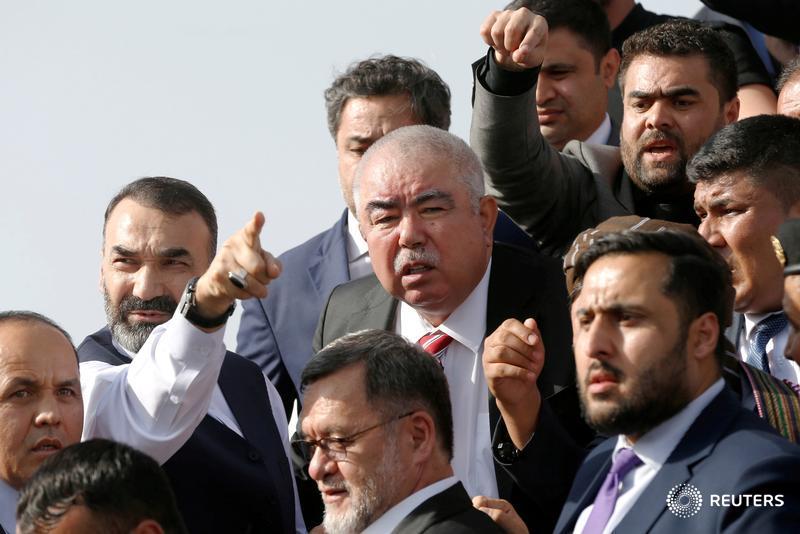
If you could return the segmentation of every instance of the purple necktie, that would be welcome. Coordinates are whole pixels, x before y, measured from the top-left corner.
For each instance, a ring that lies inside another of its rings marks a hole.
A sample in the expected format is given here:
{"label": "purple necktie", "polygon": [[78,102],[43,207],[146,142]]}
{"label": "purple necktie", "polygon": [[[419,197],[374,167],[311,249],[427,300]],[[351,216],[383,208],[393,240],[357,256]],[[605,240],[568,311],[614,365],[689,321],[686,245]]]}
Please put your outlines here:
{"label": "purple necktie", "polygon": [[583,530],[583,534],[601,534],[605,528],[614,510],[618,494],[619,484],[628,472],[642,463],[641,459],[629,448],[622,448],[617,454],[607,475],[594,501],[592,510]]}

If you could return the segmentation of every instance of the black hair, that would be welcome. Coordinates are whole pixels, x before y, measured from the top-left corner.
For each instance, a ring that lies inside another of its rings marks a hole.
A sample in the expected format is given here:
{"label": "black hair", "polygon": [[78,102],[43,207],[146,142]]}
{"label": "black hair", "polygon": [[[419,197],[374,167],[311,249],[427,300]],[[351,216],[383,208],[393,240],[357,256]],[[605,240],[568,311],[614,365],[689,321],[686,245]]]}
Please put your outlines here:
{"label": "black hair", "polygon": [[305,388],[317,381],[354,364],[363,363],[365,370],[365,389],[367,401],[377,409],[395,415],[415,409],[421,409],[429,413],[434,422],[438,440],[451,460],[453,452],[453,424],[448,385],[443,370],[433,357],[416,345],[393,333],[381,330],[364,330],[343,337],[327,345],[308,362],[301,375],[301,388]]}
{"label": "black hair", "polygon": [[186,534],[186,529],[177,509],[175,498],[165,474],[157,462],[145,454],[125,445],[104,439],[95,439],[72,445],[47,458],[21,491],[17,507],[18,530],[24,534],[48,531],[56,525],[72,505],[85,505],[92,513],[92,519],[98,522],[96,531],[112,534],[122,534],[132,531],[142,520],[151,519],[157,521],[167,534]]}

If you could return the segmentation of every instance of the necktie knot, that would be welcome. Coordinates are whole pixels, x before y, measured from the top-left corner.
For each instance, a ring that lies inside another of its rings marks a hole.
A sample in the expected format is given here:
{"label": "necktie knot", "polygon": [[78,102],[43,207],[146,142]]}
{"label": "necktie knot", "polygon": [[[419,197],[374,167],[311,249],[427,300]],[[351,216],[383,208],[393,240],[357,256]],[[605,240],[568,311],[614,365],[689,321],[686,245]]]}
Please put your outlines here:
{"label": "necktie knot", "polygon": [[754,328],[749,345],[747,363],[765,372],[770,373],[766,347],[770,340],[783,330],[787,324],[787,319],[785,313],[781,312],[769,316],[758,323]]}
{"label": "necktie knot", "polygon": [[418,344],[427,352],[433,356],[439,358],[444,351],[454,339],[446,334],[438,330],[436,330],[423,336],[418,340]]}
{"label": "necktie knot", "polygon": [[631,448],[622,448],[616,455],[609,471],[595,499],[593,507],[583,530],[583,534],[599,534],[603,532],[613,513],[618,495],[619,484],[630,471],[643,463]]}

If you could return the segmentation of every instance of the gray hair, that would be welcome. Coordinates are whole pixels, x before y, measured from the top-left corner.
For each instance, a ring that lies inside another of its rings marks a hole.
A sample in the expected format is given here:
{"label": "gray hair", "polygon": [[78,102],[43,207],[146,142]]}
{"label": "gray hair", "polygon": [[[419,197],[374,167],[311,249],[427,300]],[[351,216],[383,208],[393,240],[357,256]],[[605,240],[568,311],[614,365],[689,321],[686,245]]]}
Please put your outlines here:
{"label": "gray hair", "polygon": [[434,421],[438,441],[451,460],[453,449],[453,424],[448,384],[443,371],[434,358],[420,347],[391,332],[380,330],[364,330],[349,334],[330,343],[313,357],[302,371],[301,386],[303,390],[314,383],[352,365],[362,363],[365,367],[365,393],[370,406],[389,415],[397,415],[410,410],[425,410]]}
{"label": "gray hair", "polygon": [[455,173],[456,178],[467,188],[473,210],[478,213],[480,200],[485,194],[483,168],[478,157],[465,141],[449,132],[426,125],[413,125],[396,129],[376,141],[365,153],[354,174],[353,189],[357,207],[362,172],[374,158],[382,156],[384,152],[390,151],[392,157],[400,161],[415,161],[422,155],[432,156],[448,162]]}
{"label": "gray hair", "polygon": [[414,115],[421,123],[447,130],[450,124],[450,89],[437,73],[418,60],[390,55],[375,57],[354,63],[342,74],[338,76],[324,94],[326,106],[328,127],[335,140],[339,128],[342,110],[349,98],[408,94]]}

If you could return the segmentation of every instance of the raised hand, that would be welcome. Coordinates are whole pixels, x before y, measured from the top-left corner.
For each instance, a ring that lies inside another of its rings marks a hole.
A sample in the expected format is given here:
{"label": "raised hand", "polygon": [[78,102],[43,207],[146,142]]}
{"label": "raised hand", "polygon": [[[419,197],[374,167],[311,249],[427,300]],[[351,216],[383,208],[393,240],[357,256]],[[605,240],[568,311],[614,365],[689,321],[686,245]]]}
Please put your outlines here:
{"label": "raised hand", "polygon": [[513,11],[495,11],[490,14],[480,27],[480,34],[485,42],[494,49],[496,62],[505,69],[518,71],[541,66],[544,60],[547,42],[548,26],[545,19],[524,7]]}

